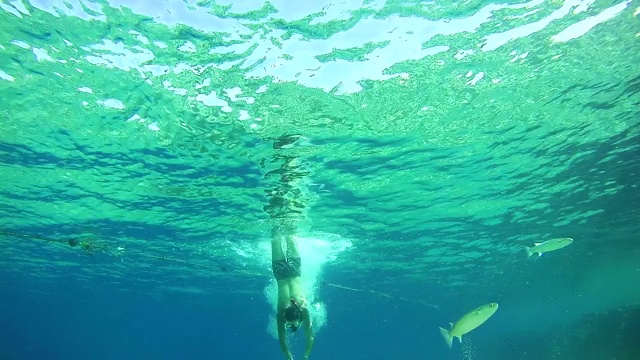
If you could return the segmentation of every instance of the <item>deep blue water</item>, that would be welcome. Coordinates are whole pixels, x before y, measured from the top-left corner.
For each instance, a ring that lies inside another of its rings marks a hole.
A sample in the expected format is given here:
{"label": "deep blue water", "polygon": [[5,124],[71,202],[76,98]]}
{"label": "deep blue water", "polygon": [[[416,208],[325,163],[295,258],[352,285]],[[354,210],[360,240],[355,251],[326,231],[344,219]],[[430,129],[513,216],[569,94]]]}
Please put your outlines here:
{"label": "deep blue water", "polygon": [[[45,296],[33,292],[35,285],[24,279],[9,279],[10,291],[3,291],[0,315],[4,324],[0,344],[2,359],[216,359],[277,359],[281,355],[276,341],[265,332],[265,325],[270,310],[262,298],[251,299],[241,294],[215,292],[196,302],[189,295],[168,297],[159,301],[140,294],[125,294],[96,280],[96,289],[80,289],[74,281],[74,274],[68,274],[66,280],[44,287],[38,283],[37,290],[50,293]],[[422,352],[439,359],[460,359],[460,353],[449,351],[444,347],[434,326],[424,326],[428,323],[445,323],[449,321],[436,311],[427,310],[421,305],[364,295],[326,287],[319,291],[331,312],[328,324],[318,335],[313,359],[393,359],[411,358]],[[215,285],[233,286],[233,279],[210,279]],[[299,335],[294,343],[299,350],[302,340]],[[328,279],[333,278],[329,270],[326,275]],[[255,287],[263,285],[256,281]]]}

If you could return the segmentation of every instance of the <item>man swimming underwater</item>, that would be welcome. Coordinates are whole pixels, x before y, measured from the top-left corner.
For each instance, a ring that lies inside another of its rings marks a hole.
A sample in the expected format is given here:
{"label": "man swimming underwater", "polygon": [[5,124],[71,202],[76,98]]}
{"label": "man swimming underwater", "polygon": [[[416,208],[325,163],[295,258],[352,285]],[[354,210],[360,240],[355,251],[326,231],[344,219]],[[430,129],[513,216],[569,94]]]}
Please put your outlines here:
{"label": "man swimming underwater", "polygon": [[265,175],[266,180],[272,179],[276,180],[267,192],[270,201],[263,209],[269,214],[272,225],[272,270],[278,286],[277,315],[277,328],[280,347],[287,360],[294,360],[287,343],[287,328],[295,333],[301,326],[306,332],[307,344],[303,359],[308,359],[310,353],[314,343],[314,337],[308,305],[303,289],[301,278],[301,260],[297,244],[294,237],[297,227],[297,222],[302,216],[305,205],[304,195],[300,188],[299,180],[304,178],[308,173],[300,163],[295,155],[291,154],[300,135],[286,135],[275,139],[273,147],[274,151],[272,162],[281,162],[281,166]]}
{"label": "man swimming underwater", "polygon": [[[286,339],[286,329],[288,328],[295,332],[302,326],[306,332],[307,344],[303,359],[308,359],[310,353],[314,343],[314,338],[311,319],[301,281],[301,260],[296,243],[289,225],[283,226],[275,226],[272,233],[272,269],[278,285],[277,320],[277,328],[280,347],[287,360],[293,360],[293,356],[289,350]],[[283,250],[283,242],[286,243],[286,254]]]}

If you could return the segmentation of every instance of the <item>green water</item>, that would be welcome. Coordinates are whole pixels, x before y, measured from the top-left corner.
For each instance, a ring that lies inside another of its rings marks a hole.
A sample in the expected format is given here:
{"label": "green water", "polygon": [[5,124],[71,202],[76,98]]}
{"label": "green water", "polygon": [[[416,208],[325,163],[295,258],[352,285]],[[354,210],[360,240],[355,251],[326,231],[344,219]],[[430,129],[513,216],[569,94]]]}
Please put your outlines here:
{"label": "green water", "polygon": [[[251,262],[253,244],[270,236],[270,222],[263,208],[279,186],[284,162],[290,162],[291,195],[299,201],[304,215],[299,232],[329,239],[347,239],[352,244],[331,262],[349,286],[420,298],[440,306],[461,294],[469,296],[465,309],[490,295],[516,299],[518,292],[553,288],[558,300],[611,290],[610,301],[595,300],[576,306],[591,310],[638,302],[640,294],[615,287],[621,273],[637,280],[638,182],[640,135],[640,21],[638,1],[559,1],[447,1],[443,2],[371,1],[335,14],[340,5],[305,6],[198,1],[117,6],[118,2],[4,2],[0,17],[0,180],[0,223],[6,255],[0,261],[11,272],[49,282],[73,268],[90,284],[96,273],[106,274],[125,291],[145,280],[116,280],[131,273],[161,274],[165,279],[182,279],[181,291],[202,292],[188,283],[190,278],[237,270],[240,277],[270,276],[269,269]],[[548,257],[544,279],[523,257],[523,247],[544,239],[572,236],[576,243]],[[116,255],[69,258],[69,238],[90,239]],[[274,150],[274,143],[291,134],[300,137],[293,145]],[[97,261],[102,265],[88,268],[86,262]],[[157,259],[171,259],[158,267]]]}

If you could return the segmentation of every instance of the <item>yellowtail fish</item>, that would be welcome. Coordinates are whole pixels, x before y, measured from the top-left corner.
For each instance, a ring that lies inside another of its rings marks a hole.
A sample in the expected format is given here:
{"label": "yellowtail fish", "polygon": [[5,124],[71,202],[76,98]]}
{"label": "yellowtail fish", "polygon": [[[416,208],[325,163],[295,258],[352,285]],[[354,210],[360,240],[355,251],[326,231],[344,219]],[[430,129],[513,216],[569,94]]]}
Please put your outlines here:
{"label": "yellowtail fish", "polygon": [[498,310],[498,303],[489,303],[484,305],[480,306],[466,314],[454,324],[451,324],[451,329],[447,330],[440,327],[439,329],[449,348],[451,349],[454,337],[457,337],[462,344],[462,335],[466,334],[483,324],[488,319]]}
{"label": "yellowtail fish", "polygon": [[542,256],[542,254],[548,252],[557,250],[565,247],[569,245],[573,242],[573,238],[557,238],[553,239],[540,243],[534,243],[534,247],[525,247],[526,250],[529,257],[535,253],[538,253],[538,256]]}

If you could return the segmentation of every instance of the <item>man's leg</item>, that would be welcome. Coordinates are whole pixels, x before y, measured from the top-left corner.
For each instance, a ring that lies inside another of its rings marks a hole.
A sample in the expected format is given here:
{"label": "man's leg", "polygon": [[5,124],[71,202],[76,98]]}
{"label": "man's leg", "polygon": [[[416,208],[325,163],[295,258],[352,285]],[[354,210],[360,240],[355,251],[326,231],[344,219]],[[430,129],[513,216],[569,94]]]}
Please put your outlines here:
{"label": "man's leg", "polygon": [[282,241],[283,235],[280,233],[275,229],[272,232],[272,238],[271,242],[272,250],[272,262],[273,262],[281,260],[285,260],[285,256],[282,245]]}
{"label": "man's leg", "polygon": [[290,234],[286,236],[287,246],[287,258],[300,258],[299,250],[298,247],[297,243],[293,234]]}

